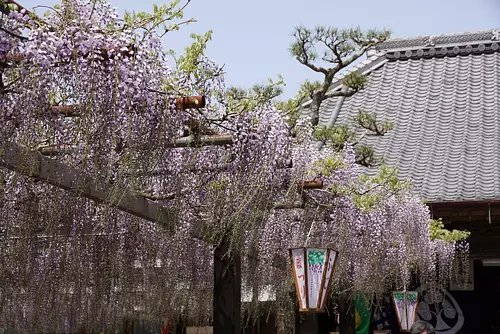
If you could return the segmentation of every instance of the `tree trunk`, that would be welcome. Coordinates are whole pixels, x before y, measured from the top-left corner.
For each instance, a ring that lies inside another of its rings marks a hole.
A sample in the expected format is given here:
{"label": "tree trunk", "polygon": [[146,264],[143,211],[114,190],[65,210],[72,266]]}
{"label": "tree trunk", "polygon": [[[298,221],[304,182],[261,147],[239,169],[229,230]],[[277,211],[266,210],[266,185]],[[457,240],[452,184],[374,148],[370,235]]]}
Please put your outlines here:
{"label": "tree trunk", "polygon": [[356,334],[355,325],[355,311],[354,300],[346,296],[342,296],[339,301],[340,324],[340,334]]}
{"label": "tree trunk", "polygon": [[325,75],[324,82],[322,83],[321,88],[317,89],[312,95],[311,103],[310,107],[311,117],[311,125],[314,127],[319,124],[319,117],[320,107],[325,98],[327,92],[330,88],[335,74],[336,72],[331,71]]}
{"label": "tree trunk", "polygon": [[315,93],[311,101],[310,110],[311,116],[310,114],[311,119],[310,120],[313,127],[317,126],[319,123],[319,116],[320,106],[322,101],[321,96],[317,93]]}
{"label": "tree trunk", "polygon": [[214,250],[214,285],[213,308],[213,334],[240,334],[241,329],[240,325],[241,299],[241,259],[239,254],[230,253],[230,255],[226,254],[228,249],[228,243],[223,243]]}

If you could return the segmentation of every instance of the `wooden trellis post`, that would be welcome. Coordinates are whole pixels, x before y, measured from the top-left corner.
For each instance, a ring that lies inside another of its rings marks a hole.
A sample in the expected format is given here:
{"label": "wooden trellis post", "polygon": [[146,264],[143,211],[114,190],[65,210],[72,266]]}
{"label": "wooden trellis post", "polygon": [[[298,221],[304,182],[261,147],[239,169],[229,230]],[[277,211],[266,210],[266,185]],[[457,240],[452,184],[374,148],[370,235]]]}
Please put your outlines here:
{"label": "wooden trellis post", "polygon": [[232,253],[228,255],[229,243],[225,241],[214,250],[214,281],[213,304],[213,329],[215,334],[240,334],[241,328],[241,259],[240,254]]}

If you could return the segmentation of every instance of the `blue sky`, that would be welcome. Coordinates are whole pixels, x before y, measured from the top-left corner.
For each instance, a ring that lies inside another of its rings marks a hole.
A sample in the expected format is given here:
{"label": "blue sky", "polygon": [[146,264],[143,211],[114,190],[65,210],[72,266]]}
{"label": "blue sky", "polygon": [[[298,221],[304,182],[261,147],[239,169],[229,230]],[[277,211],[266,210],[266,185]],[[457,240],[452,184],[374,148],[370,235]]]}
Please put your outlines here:
{"label": "blue sky", "polygon": [[[249,87],[256,83],[264,83],[267,78],[282,74],[286,82],[285,97],[293,96],[304,79],[321,79],[290,56],[288,49],[293,40],[291,36],[294,26],[301,25],[312,28],[317,25],[329,25],[341,28],[360,26],[364,28],[389,28],[393,33],[392,37],[403,37],[483,30],[500,27],[500,0],[321,0],[192,0],[185,10],[185,16],[196,18],[198,22],[184,27],[179,31],[167,34],[164,42],[165,48],[181,52],[189,43],[191,33],[202,33],[210,29],[214,31],[213,40],[208,49],[208,56],[221,64],[225,64],[227,84],[242,87]],[[151,7],[152,2],[148,0],[111,0],[112,4],[121,12],[125,10],[148,11]],[[59,1],[49,0],[19,0],[20,3],[29,8],[39,4],[52,5]],[[156,1],[159,5],[165,1]]]}

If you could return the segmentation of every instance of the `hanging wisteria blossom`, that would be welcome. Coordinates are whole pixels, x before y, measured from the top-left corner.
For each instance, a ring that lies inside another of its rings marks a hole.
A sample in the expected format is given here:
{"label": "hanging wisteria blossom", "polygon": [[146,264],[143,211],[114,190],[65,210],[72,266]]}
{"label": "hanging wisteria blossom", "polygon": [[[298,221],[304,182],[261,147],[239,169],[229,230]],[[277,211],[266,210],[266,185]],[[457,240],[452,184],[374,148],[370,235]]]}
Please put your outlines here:
{"label": "hanging wisteria blossom", "polygon": [[[67,0],[39,20],[23,10],[13,10],[3,19],[0,34],[0,147],[22,147],[15,159],[30,166],[31,151],[41,152],[48,159],[75,168],[89,179],[110,186],[107,199],[89,200],[88,183],[77,184],[71,189],[61,189],[40,180],[0,167],[0,326],[27,332],[70,332],[120,328],[126,318],[172,319],[183,317],[191,323],[204,324],[211,322],[213,282],[213,252],[216,245],[229,239],[230,251],[243,254],[242,280],[245,287],[273,292],[276,310],[294,310],[293,286],[287,258],[288,248],[308,245],[334,248],[340,252],[335,278],[336,291],[371,294],[405,286],[413,273],[423,282],[448,281],[455,252],[454,242],[431,241],[428,209],[406,188],[394,189],[374,179],[360,179],[351,147],[340,153],[313,150],[310,127],[299,122],[299,132],[291,136],[284,116],[268,101],[244,112],[227,111],[224,81],[216,64],[204,57],[197,58],[199,70],[212,76],[201,81],[199,76],[169,68],[158,33],[136,29],[123,22],[113,7],[98,1]],[[161,204],[165,214],[160,225],[114,208],[125,192]],[[210,104],[205,108],[183,110],[175,98],[187,95],[207,95]],[[322,189],[304,189],[303,180],[322,181]],[[203,136],[208,136],[207,142],[230,138],[220,145],[201,145]],[[182,136],[200,145],[176,145]],[[66,177],[53,170],[54,177]],[[3,167],[10,165],[0,156]],[[256,306],[255,300],[245,307]]]}

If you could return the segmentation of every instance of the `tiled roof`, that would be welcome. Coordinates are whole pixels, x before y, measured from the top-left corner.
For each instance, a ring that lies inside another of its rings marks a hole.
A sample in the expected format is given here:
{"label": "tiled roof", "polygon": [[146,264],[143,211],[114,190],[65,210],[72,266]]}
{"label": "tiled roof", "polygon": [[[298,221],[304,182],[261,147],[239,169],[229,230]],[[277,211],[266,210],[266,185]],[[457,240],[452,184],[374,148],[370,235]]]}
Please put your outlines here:
{"label": "tiled roof", "polygon": [[[451,201],[500,199],[500,52],[498,46],[498,33],[494,31],[434,37],[431,47],[426,38],[388,41],[378,48],[378,54],[358,70],[369,74],[365,89],[344,100],[336,123],[352,123],[360,109],[370,112],[376,112],[379,118],[393,121],[394,129],[382,137],[365,136],[364,142],[374,146],[376,154],[388,164],[399,168],[401,177],[410,179],[424,200],[433,201]],[[323,102],[320,114],[320,122],[326,124],[339,98],[332,98]],[[371,73],[369,64],[374,64]]]}
{"label": "tiled roof", "polygon": [[433,47],[431,46],[448,45],[477,44],[481,42],[498,41],[500,40],[500,30],[489,30],[485,31],[471,32],[466,33],[426,36],[415,37],[411,38],[400,38],[392,39],[378,45],[376,50],[388,50],[412,48]]}

